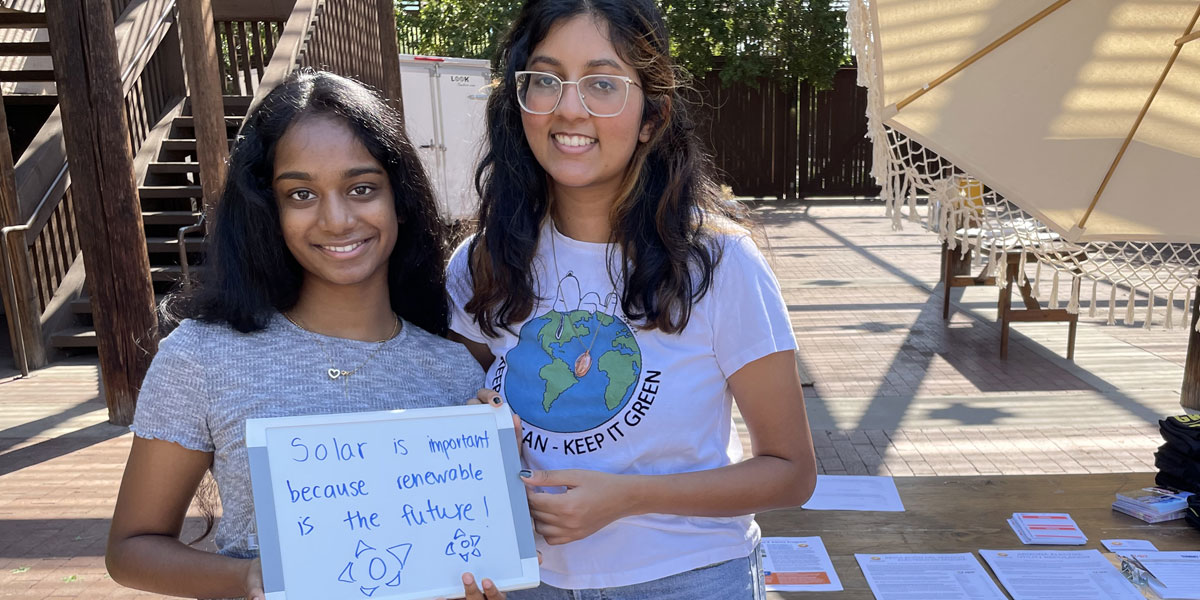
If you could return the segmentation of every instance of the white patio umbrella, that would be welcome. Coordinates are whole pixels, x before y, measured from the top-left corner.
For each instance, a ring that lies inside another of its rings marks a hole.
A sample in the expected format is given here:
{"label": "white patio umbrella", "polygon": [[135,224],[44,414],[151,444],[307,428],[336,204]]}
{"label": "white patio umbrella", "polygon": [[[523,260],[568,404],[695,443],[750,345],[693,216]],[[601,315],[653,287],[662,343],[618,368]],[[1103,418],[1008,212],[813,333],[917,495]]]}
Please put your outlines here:
{"label": "white patio umbrella", "polygon": [[[862,83],[871,89],[870,134],[875,144],[875,173],[892,203],[901,203],[919,191],[943,198],[964,191],[963,177],[977,178],[991,189],[983,200],[1000,229],[1006,221],[1032,219],[1062,242],[1037,257],[1048,262],[1064,256],[1087,256],[1086,261],[1055,267],[1149,291],[1171,299],[1181,290],[1190,297],[1200,263],[1194,244],[1200,244],[1200,30],[1200,2],[1192,0],[852,0],[849,18]],[[931,218],[934,224],[947,222],[944,214]],[[952,210],[974,210],[960,202]]]}

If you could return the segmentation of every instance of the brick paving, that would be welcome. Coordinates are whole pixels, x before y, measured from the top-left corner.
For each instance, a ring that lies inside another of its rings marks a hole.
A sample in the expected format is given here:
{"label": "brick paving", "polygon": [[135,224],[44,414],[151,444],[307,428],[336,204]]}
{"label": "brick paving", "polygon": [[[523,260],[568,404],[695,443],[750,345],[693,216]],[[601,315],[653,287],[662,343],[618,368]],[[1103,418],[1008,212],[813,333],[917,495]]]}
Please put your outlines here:
{"label": "brick paving", "polygon": [[[942,319],[939,248],[935,237],[911,222],[896,232],[877,205],[840,206],[794,203],[767,203],[755,211],[770,242],[770,252],[801,348],[800,361],[814,385],[805,390],[821,472],[834,474],[949,475],[997,475],[1153,471],[1152,451],[1160,444],[1155,422],[1163,415],[1178,413],[1187,337],[1184,329],[1162,330],[1165,303],[1159,300],[1155,329],[1105,326],[1107,311],[1081,315],[1074,362],[1066,360],[1066,323],[1017,323],[1011,327],[1009,360],[999,361],[999,326],[996,320],[997,289],[986,286],[952,291],[953,312],[948,322]],[[1068,285],[1060,285],[1060,302],[1066,306]],[[1108,287],[1101,285],[1097,296],[1107,299]],[[1144,300],[1135,314],[1144,315]]]}
{"label": "brick paving", "polygon": [[[998,360],[999,329],[995,319],[996,289],[981,287],[954,291],[954,313],[949,323],[941,320],[938,243],[915,225],[894,232],[879,205],[841,206],[767,203],[757,209],[801,349],[799,361],[813,385],[805,389],[820,471],[828,474],[939,475],[1002,475],[1152,471],[1152,450],[1160,443],[1154,422],[1163,415],[1180,412],[1178,397],[1186,346],[1185,332],[1100,326],[1107,314],[1081,318],[1075,362],[1065,360],[1065,323],[1015,323],[1008,362]],[[0,372],[0,598],[139,598],[156,596],[123,589],[106,577],[102,549],[130,438],[124,429],[107,424],[93,359],[76,358],[17,381]]]}

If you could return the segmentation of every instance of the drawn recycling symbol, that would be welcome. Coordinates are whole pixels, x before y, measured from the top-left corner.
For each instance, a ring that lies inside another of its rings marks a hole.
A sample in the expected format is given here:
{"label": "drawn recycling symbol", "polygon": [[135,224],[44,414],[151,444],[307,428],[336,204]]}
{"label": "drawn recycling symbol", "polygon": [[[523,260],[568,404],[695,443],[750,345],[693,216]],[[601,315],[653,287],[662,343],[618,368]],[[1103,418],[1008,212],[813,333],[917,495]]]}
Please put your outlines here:
{"label": "drawn recycling symbol", "polygon": [[368,580],[358,586],[362,595],[369,598],[382,586],[397,587],[401,585],[401,574],[413,545],[404,543],[388,547],[383,554],[363,540],[359,540],[354,553],[354,559],[349,561],[338,577],[338,581],[351,584],[359,584],[359,580],[354,576],[357,572],[361,578],[364,574]]}
{"label": "drawn recycling symbol", "polygon": [[461,529],[457,529],[452,540],[448,543],[445,553],[448,556],[458,555],[465,562],[469,562],[471,556],[481,557],[482,555],[478,547],[481,538],[477,535],[469,535]]}

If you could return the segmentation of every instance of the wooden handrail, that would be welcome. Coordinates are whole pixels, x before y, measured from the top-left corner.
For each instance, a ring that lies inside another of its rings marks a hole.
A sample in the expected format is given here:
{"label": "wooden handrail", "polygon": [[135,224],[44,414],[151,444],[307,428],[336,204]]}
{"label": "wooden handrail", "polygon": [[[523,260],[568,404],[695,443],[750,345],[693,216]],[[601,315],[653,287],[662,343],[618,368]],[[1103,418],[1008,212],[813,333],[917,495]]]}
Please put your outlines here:
{"label": "wooden handrail", "polygon": [[287,21],[248,110],[247,115],[256,108],[270,91],[282,83],[293,71],[308,38],[308,34],[321,4],[320,0],[297,0],[292,12]]}
{"label": "wooden handrail", "polygon": [[43,195],[37,207],[27,222],[27,227],[25,235],[25,246],[32,246],[53,214],[55,208],[63,199],[70,184],[70,176],[68,165],[64,162],[55,177],[50,186]]}

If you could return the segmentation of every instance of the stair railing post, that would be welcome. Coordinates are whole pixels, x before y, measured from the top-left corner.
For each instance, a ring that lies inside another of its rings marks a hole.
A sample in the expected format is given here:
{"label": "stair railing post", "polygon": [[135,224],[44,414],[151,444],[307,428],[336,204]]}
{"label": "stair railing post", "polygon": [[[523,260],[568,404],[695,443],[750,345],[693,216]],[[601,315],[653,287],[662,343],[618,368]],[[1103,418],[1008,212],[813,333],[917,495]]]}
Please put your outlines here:
{"label": "stair railing post", "polygon": [[39,310],[35,300],[35,291],[25,232],[30,227],[28,223],[22,224],[22,214],[15,184],[14,161],[3,102],[0,102],[0,233],[0,253],[3,259],[2,267],[5,274],[4,281],[0,283],[0,294],[8,321],[8,327],[14,361],[24,377],[29,375],[30,369],[43,367],[46,362],[46,352],[42,336]]}
{"label": "stair railing post", "polygon": [[128,129],[111,6],[109,0],[79,0],[72,2],[46,2],[46,14],[73,193],[76,203],[77,223],[92,304],[102,381],[111,423],[129,424],[133,417],[138,390],[158,344],[155,303]]}
{"label": "stair railing post", "polygon": [[222,95],[223,86],[221,81],[216,44],[217,37],[210,0],[190,0],[177,3],[180,30],[195,132],[205,215],[210,214],[219,202],[222,191],[229,152]]}

